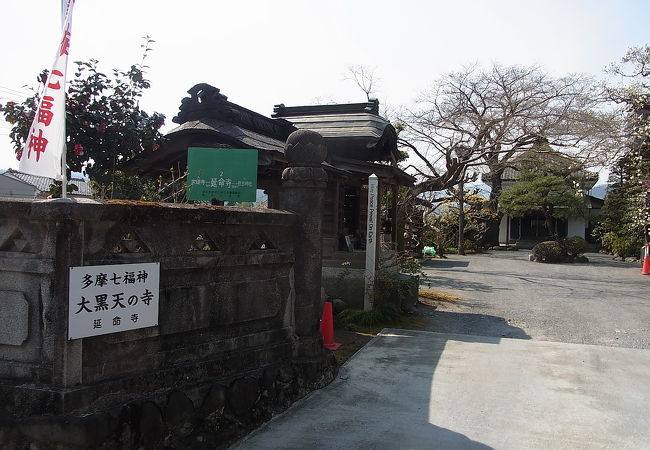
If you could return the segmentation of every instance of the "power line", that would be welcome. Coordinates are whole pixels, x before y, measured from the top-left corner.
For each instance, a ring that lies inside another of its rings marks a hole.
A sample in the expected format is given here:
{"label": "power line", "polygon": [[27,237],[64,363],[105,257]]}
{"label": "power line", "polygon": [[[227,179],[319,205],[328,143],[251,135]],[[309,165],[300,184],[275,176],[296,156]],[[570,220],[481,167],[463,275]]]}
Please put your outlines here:
{"label": "power line", "polygon": [[15,94],[12,94],[0,91],[0,99],[5,99],[9,101],[17,101],[22,102],[26,100],[26,97],[21,97]]}
{"label": "power line", "polygon": [[0,90],[2,90],[15,93],[15,94],[27,97],[33,95],[27,91],[23,91],[10,88],[6,86],[0,85]]}
{"label": "power line", "polygon": [[0,92],[6,95],[9,95],[24,98],[22,97],[26,97],[25,95],[16,93],[11,91],[0,88]]}
{"label": "power line", "polygon": [[19,90],[9,88],[5,86],[0,86],[0,90],[2,90],[11,94],[25,96],[31,95],[29,92],[25,91],[17,91]]}

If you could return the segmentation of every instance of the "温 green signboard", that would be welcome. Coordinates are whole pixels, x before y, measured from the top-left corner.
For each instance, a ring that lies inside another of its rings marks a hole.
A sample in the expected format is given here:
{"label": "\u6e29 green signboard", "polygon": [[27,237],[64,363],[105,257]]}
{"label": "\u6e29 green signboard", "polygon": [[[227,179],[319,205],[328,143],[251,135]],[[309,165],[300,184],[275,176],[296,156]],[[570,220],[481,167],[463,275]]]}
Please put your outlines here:
{"label": "\u6e29 green signboard", "polygon": [[210,201],[214,199],[223,201],[246,202],[256,201],[258,151],[254,149],[230,149],[189,147],[188,152],[188,199],[195,201]]}

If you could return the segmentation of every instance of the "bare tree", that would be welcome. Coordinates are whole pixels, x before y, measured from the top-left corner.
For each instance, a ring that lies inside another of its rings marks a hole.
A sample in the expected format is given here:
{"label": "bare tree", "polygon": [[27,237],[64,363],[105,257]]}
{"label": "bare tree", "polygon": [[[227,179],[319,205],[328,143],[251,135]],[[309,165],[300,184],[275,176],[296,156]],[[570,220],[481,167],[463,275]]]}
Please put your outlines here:
{"label": "bare tree", "polygon": [[415,194],[429,190],[443,190],[467,180],[466,169],[470,167],[483,166],[488,170],[483,179],[492,186],[491,205],[496,211],[496,201],[501,191],[501,177],[504,171],[521,152],[545,147],[546,143],[554,147],[562,147],[569,153],[593,159],[599,150],[613,143],[612,113],[602,109],[591,80],[582,76],[551,77],[536,67],[504,66],[496,64],[489,71],[481,71],[475,66],[447,75],[436,82],[433,87],[420,95],[415,108],[402,118],[404,130],[400,135],[400,144],[412,150],[421,162],[413,165],[422,180],[415,189]]}
{"label": "bare tree", "polygon": [[621,60],[621,64],[617,63],[613,63],[605,70],[609,73],[621,76],[624,79],[631,80],[636,92],[645,91],[647,92],[650,88],[650,83],[648,80],[650,77],[650,45],[630,48],[626,54]]}
{"label": "bare tree", "polygon": [[368,101],[370,101],[372,95],[376,90],[379,85],[381,80],[375,75],[373,70],[363,65],[349,65],[347,68],[347,73],[344,79],[354,81],[357,85],[366,95]]}
{"label": "bare tree", "polygon": [[614,86],[605,86],[605,93],[612,101],[621,106],[625,122],[628,141],[628,146],[633,147],[638,146],[643,142],[647,142],[650,134],[650,44],[639,47],[632,47],[621,60],[621,64],[613,63],[606,70],[609,74],[619,76],[622,82]]}

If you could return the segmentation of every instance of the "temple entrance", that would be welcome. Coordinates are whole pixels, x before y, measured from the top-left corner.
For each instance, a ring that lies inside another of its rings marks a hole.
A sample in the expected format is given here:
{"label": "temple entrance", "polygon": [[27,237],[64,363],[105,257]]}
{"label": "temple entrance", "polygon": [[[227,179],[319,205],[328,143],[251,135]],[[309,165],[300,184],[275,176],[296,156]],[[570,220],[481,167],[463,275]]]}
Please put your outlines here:
{"label": "temple entrance", "polygon": [[[542,240],[550,236],[545,227],[545,219],[542,212],[531,213],[519,218],[512,218],[510,221],[510,238],[517,240]],[[553,230],[552,234],[562,237],[567,236],[568,224],[567,219],[553,219]]]}

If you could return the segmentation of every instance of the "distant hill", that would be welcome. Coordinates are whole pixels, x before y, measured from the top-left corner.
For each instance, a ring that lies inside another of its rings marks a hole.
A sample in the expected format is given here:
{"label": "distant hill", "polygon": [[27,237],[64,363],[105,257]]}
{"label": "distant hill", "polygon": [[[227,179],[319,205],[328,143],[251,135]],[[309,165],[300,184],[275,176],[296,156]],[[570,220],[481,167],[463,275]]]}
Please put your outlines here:
{"label": "distant hill", "polygon": [[[490,192],[491,190],[489,185],[479,182],[465,184],[466,188],[470,189],[474,188],[479,189],[479,195],[489,199]],[[608,188],[608,184],[600,184],[593,187],[588,193],[592,196],[600,199],[604,199],[606,195]]]}
{"label": "distant hill", "polygon": [[478,195],[484,198],[489,198],[491,190],[490,186],[486,184],[479,181],[472,183],[468,183],[465,185],[466,189],[478,189]]}
{"label": "distant hill", "polygon": [[589,192],[589,196],[590,195],[597,198],[604,199],[607,193],[608,189],[608,185],[606,184],[600,184],[602,185],[597,185],[592,188]]}

